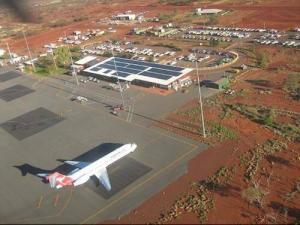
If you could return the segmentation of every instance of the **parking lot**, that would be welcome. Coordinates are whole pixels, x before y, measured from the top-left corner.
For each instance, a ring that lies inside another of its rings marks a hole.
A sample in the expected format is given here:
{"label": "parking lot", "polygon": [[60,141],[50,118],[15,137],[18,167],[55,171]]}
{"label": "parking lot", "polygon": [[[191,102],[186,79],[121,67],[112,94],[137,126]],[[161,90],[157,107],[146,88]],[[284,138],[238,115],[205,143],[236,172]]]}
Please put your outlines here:
{"label": "parking lot", "polygon": [[[128,90],[125,99],[129,107],[117,117],[110,113],[109,106],[120,102],[119,92],[105,89],[94,84],[86,84],[76,87],[71,79],[54,78],[44,79],[34,79],[26,75],[14,72],[9,74],[0,72],[0,149],[1,153],[0,166],[0,178],[2,182],[0,193],[0,213],[1,223],[96,223],[103,220],[117,218],[135,208],[145,200],[185,172],[188,160],[206,148],[206,146],[172,134],[154,127],[151,124],[195,94],[197,89],[186,95],[179,93],[172,95],[166,99],[132,89]],[[110,166],[108,170],[112,185],[112,191],[108,192],[92,178],[87,184],[76,188],[70,187],[59,190],[53,190],[36,175],[37,173],[58,171],[69,172],[71,168],[64,164],[62,160],[70,160],[93,161],[122,144],[136,142],[138,150]],[[73,95],[86,95],[89,100],[85,105],[70,100]]]}

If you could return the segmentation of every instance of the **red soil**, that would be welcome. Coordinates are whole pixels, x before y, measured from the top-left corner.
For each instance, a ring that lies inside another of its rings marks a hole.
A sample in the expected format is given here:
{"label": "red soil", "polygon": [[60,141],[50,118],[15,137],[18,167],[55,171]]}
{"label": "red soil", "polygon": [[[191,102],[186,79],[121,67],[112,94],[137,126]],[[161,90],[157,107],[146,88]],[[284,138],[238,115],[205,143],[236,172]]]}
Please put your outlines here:
{"label": "red soil", "polygon": [[[227,191],[220,192],[214,191],[215,207],[208,215],[208,223],[289,223],[299,220],[300,210],[300,193],[295,194],[289,201],[286,196],[291,193],[299,177],[300,143],[291,142],[277,135],[270,130],[250,120],[236,112],[232,111],[232,115],[221,119],[220,116],[221,110],[214,106],[205,105],[206,122],[211,121],[217,122],[235,131],[238,136],[237,140],[221,142],[195,157],[189,164],[189,172],[144,203],[135,210],[117,221],[108,221],[119,223],[152,223],[158,220],[161,211],[166,212],[177,198],[188,191],[189,183],[205,179],[210,176],[222,166],[235,166],[235,173]],[[289,49],[280,50],[276,48],[263,47],[257,51],[264,51],[269,57],[269,67],[265,70],[257,70],[241,75],[232,88],[238,92],[242,89],[246,90],[244,96],[238,96],[233,98],[222,96],[218,97],[220,102],[231,104],[239,103],[249,105],[266,106],[272,108],[300,113],[300,104],[289,96],[283,88],[288,74],[298,69],[297,58],[299,53]],[[242,191],[251,186],[251,182],[247,183],[244,179],[245,168],[240,164],[240,156],[271,139],[288,143],[288,148],[282,152],[263,158],[255,177],[256,182],[268,193],[264,199],[263,209],[247,203],[242,197]],[[199,135],[179,129],[188,127],[193,131],[199,129],[199,121],[194,121],[184,116],[173,113],[165,119],[173,126],[163,126],[170,131],[199,140],[204,140]],[[171,223],[199,223],[196,215],[184,213]],[[295,121],[291,117],[279,115],[276,121],[285,123]],[[182,107],[179,111],[185,111],[190,108],[194,108],[197,104],[196,100]],[[284,62],[285,66],[279,70],[273,70],[280,62]],[[263,89],[272,91],[263,95],[258,91]],[[274,51],[278,54],[273,55]],[[178,129],[173,127],[177,125]]]}
{"label": "red soil", "polygon": [[248,5],[244,3],[234,3],[215,5],[213,6],[223,9],[234,10],[234,12],[229,16],[220,17],[220,23],[223,25],[231,25],[243,27],[251,27],[255,28],[259,27],[263,28],[264,26],[268,28],[283,29],[296,28],[300,23],[300,13],[299,15],[300,7],[300,2],[296,0],[287,1],[281,0],[268,0],[261,3],[253,5]]}

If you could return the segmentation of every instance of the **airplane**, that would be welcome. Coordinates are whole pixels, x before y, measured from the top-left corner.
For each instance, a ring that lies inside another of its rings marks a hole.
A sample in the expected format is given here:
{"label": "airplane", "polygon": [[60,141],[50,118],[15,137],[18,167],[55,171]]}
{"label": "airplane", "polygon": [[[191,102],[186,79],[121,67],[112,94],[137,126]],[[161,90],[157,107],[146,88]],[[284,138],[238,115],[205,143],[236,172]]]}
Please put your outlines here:
{"label": "airplane", "polygon": [[107,167],[118,160],[122,158],[130,153],[135,151],[138,146],[134,143],[129,143],[131,144],[126,144],[118,148],[101,158],[91,163],[86,162],[74,161],[63,161],[66,163],[73,166],[78,167],[69,173],[70,174],[65,175],[55,172],[51,174],[40,173],[36,175],[45,179],[49,182],[51,188],[59,189],[65,186],[78,186],[83,184],[87,182],[92,176],[96,176],[100,182],[104,186],[107,191],[111,191],[111,186],[107,171]]}

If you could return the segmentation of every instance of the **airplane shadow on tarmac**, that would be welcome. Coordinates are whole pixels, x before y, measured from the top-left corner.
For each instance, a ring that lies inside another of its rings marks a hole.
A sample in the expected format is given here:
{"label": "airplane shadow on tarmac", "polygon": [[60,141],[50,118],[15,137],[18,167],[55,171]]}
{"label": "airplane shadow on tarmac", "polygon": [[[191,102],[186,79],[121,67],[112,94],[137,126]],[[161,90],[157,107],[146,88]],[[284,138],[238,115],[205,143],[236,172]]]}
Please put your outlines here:
{"label": "airplane shadow on tarmac", "polygon": [[[111,165],[107,167],[109,176],[111,182],[112,190],[108,191],[100,184],[98,179],[94,176],[91,177],[91,182],[86,182],[86,187],[90,189],[104,198],[108,199],[141,177],[145,175],[152,170],[152,168],[134,159],[129,156],[126,156]],[[122,146],[124,144],[112,143],[104,143],[77,157],[73,159],[66,159],[73,161],[78,161],[91,163],[104,156],[108,154],[114,150]],[[77,168],[73,166],[65,163],[51,170],[48,170],[36,167],[29,164],[25,164],[18,166],[13,166],[21,171],[22,176],[29,174],[36,176],[40,173],[44,173],[49,174],[56,172],[66,175]],[[65,160],[61,159],[57,159],[57,161],[64,162]],[[44,183],[49,183],[44,179],[42,179]]]}

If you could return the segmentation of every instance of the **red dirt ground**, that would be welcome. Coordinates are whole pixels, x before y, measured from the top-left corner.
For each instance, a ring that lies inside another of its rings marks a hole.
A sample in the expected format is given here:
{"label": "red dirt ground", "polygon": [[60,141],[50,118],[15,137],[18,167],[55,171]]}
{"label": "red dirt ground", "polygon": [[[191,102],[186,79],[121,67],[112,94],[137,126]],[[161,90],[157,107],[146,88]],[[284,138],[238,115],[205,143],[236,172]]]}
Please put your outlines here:
{"label": "red dirt ground", "polygon": [[[226,192],[214,191],[215,207],[208,215],[207,223],[272,223],[291,223],[300,219],[300,193],[295,194],[294,199],[288,200],[285,196],[293,191],[294,186],[299,177],[300,143],[289,141],[277,135],[272,131],[250,120],[236,112],[232,110],[233,115],[220,119],[221,109],[215,106],[209,106],[206,102],[205,107],[206,122],[212,121],[217,122],[235,131],[239,137],[235,140],[221,142],[214,145],[190,161],[188,173],[155,195],[132,212],[117,221],[108,221],[105,223],[152,223],[157,222],[161,212],[169,211],[173,202],[181,195],[187,192],[190,182],[202,180],[212,175],[222,166],[235,166],[235,173]],[[300,105],[298,101],[293,100],[283,88],[287,75],[293,71],[298,71],[299,64],[297,62],[299,52],[293,50],[268,47],[261,47],[257,51],[264,51],[268,56],[270,65],[264,70],[256,70],[240,75],[232,88],[238,92],[243,89],[247,91],[243,96],[229,97],[222,96],[217,97],[219,103],[233,104],[238,103],[261,106],[290,111],[300,114]],[[272,139],[288,143],[288,148],[282,152],[263,158],[259,165],[255,178],[261,187],[268,192],[264,200],[262,209],[248,203],[242,197],[242,191],[251,185],[244,180],[244,173],[245,169],[240,163],[240,157],[258,145],[262,145],[266,141]],[[159,125],[173,132],[198,140],[204,140],[201,136],[194,133],[199,127],[199,121],[194,121],[185,116],[173,113],[164,120],[171,125]],[[199,223],[196,215],[189,213],[185,213],[170,223]],[[198,105],[196,100],[186,104],[179,111],[185,111]],[[286,116],[277,116],[277,122],[293,122],[293,118]],[[285,66],[279,70],[273,69],[282,61]],[[271,94],[260,94],[261,89],[271,90]],[[265,82],[257,83],[252,81],[262,80]],[[192,131],[182,131],[188,127]],[[200,118],[198,113],[194,118]],[[210,140],[215,144],[217,140]],[[278,54],[273,55],[274,51]]]}
{"label": "red dirt ground", "polygon": [[223,25],[230,25],[244,27],[251,27],[255,28],[259,27],[263,28],[265,26],[266,28],[283,29],[288,29],[297,27],[300,23],[300,13],[299,15],[300,7],[300,1],[294,0],[287,1],[283,0],[268,0],[261,3],[253,5],[248,5],[244,3],[235,3],[237,1],[232,1],[233,3],[225,4],[218,4],[213,6],[223,9],[234,10],[234,12],[228,16],[220,17],[220,23]]}
{"label": "red dirt ground", "polygon": [[[233,3],[210,4],[205,4],[204,7],[216,7],[224,9],[232,9],[235,11],[228,16],[221,16],[219,21],[221,25],[232,25],[244,27],[263,27],[264,25],[267,27],[284,29],[293,28],[300,25],[300,1],[295,0],[287,1],[280,0],[272,1],[265,1],[262,3],[254,5],[248,5],[239,1],[233,0]],[[107,16],[111,16],[117,12],[121,12],[130,9],[136,12],[147,12],[145,15],[149,17],[156,16],[160,13],[171,13],[175,8],[179,14],[190,12],[196,7],[203,7],[203,4],[197,3],[193,5],[181,6],[154,4],[155,0],[143,2],[135,0],[126,2],[126,4],[120,3],[109,4],[104,6],[102,5],[89,5],[80,8],[82,15],[89,15],[89,20],[71,24],[64,27],[50,28],[36,35],[28,37],[31,49],[35,52],[37,52],[41,49],[43,45],[52,42],[57,41],[58,37],[62,36],[65,31],[70,32],[77,29],[83,30],[89,28],[102,27],[94,22]],[[55,18],[65,18],[67,19],[73,17],[75,12],[79,10],[75,8],[60,9],[53,12],[46,18],[49,20]],[[24,40],[20,39],[14,41],[10,41],[13,50],[25,50]],[[122,36],[130,30],[130,27],[123,32],[117,34],[118,37]]]}

